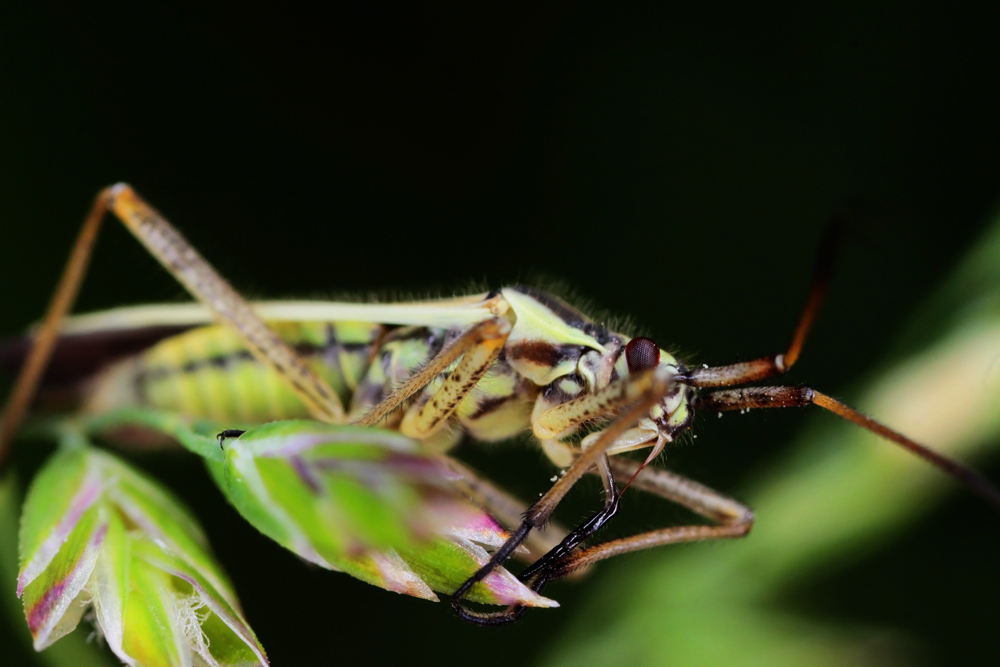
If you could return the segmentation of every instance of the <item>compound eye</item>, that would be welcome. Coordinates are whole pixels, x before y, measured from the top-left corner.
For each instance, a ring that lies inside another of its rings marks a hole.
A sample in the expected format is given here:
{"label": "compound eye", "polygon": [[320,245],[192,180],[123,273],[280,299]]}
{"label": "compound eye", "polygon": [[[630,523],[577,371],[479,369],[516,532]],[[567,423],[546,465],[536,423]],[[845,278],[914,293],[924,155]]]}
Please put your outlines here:
{"label": "compound eye", "polygon": [[660,357],[660,351],[659,347],[652,339],[644,337],[633,338],[626,346],[625,355],[630,374],[654,368],[658,365]]}

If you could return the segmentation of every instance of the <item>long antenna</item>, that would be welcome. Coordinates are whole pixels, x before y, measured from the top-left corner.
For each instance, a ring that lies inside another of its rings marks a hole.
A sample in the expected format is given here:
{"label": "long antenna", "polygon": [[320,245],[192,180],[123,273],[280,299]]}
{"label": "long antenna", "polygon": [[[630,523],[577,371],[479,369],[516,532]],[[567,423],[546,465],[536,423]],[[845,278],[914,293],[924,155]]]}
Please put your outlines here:
{"label": "long antenna", "polygon": [[1000,510],[1000,489],[976,472],[951,458],[913,440],[825,394],[805,386],[756,386],[712,391],[695,399],[695,409],[716,412],[751,409],[797,407],[815,404],[874,433],[879,436],[906,449],[952,477],[979,495]]}
{"label": "long antenna", "polygon": [[936,451],[918,443],[879,422],[820,392],[813,390],[813,403],[838,415],[902,447],[933,465],[966,486],[1000,510],[1000,490],[989,481],[973,470],[954,460]]}

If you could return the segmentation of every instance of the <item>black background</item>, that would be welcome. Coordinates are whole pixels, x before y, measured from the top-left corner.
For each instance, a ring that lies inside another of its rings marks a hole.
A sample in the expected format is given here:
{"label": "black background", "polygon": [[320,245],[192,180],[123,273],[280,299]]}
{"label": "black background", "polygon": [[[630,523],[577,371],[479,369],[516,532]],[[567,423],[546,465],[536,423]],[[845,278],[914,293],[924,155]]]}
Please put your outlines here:
{"label": "black background", "polygon": [[[820,321],[793,380],[844,392],[891,349],[894,332],[955,263],[993,213],[1000,187],[1000,9],[995,3],[941,11],[936,3],[856,1],[825,9],[789,3],[698,3],[697,10],[580,4],[324,9],[281,3],[4,3],[0,20],[0,334],[12,334],[40,315],[87,205],[100,186],[127,179],[240,288],[252,296],[330,296],[342,291],[448,292],[475,280],[495,287],[537,273],[561,279],[599,306],[633,318],[646,331],[698,361],[727,362],[779,349],[791,334],[825,218],[846,203],[865,211],[865,239],[847,249]],[[196,461],[181,457],[139,461],[165,479],[194,507],[239,590],[248,616],[276,664],[472,661],[482,666],[524,661],[573,614],[589,584],[552,588],[563,609],[529,614],[518,626],[489,632],[463,625],[439,605],[394,596],[339,575],[312,570],[244,525],[212,489]],[[801,592],[788,603],[807,614],[898,630],[918,641],[926,664],[995,664],[997,601],[976,594],[1000,557],[998,521],[974,501],[958,494],[892,547]],[[697,445],[671,453],[671,465],[725,490],[769,464],[804,417],[792,412],[706,423]],[[115,225],[107,225],[77,310],[183,298],[181,290]],[[504,448],[463,447],[462,454],[529,497],[544,489],[552,472],[526,443]],[[18,469],[28,475],[44,451],[19,449]]]}

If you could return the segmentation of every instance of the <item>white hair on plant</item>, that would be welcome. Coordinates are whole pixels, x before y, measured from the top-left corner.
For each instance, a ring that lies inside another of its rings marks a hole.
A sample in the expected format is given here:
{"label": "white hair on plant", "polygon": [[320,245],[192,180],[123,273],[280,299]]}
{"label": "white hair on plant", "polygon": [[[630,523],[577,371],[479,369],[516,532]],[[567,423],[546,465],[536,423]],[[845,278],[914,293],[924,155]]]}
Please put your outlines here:
{"label": "white hair on plant", "polygon": [[201,658],[202,664],[219,667],[219,664],[209,651],[210,641],[202,629],[202,624],[206,622],[211,611],[207,607],[205,601],[197,594],[176,597],[175,614],[176,628],[185,638],[193,651]]}

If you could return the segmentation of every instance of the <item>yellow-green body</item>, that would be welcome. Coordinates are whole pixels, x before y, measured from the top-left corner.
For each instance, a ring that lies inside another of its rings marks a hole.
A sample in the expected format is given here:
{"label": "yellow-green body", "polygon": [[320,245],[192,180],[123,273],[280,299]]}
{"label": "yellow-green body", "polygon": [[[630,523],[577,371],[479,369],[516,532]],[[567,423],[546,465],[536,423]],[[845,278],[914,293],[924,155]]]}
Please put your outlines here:
{"label": "yellow-green body", "polygon": [[[403,304],[270,303],[258,306],[262,316],[336,392],[352,418],[360,417],[471,325],[499,313],[513,324],[501,354],[461,404],[438,439],[445,446],[465,433],[481,441],[503,440],[532,427],[532,415],[598,389],[629,374],[622,351],[630,337],[610,331],[549,294],[527,287],[512,287],[495,292],[439,301]],[[71,321],[66,332],[71,336],[168,324],[189,329],[162,339],[137,355],[118,361],[90,380],[84,394],[84,411],[94,413],[132,406],[150,407],[223,423],[248,424],[309,416],[309,411],[282,379],[250,354],[236,333],[221,324],[206,324],[207,315],[187,305],[139,307],[86,316]],[[649,415],[673,432],[685,429],[690,420],[689,395],[677,394]],[[451,370],[426,386],[417,403],[430,397]],[[684,367],[661,349],[661,364]]]}

